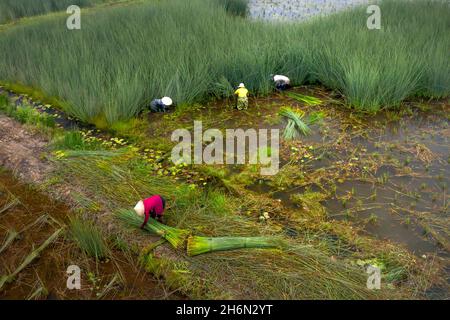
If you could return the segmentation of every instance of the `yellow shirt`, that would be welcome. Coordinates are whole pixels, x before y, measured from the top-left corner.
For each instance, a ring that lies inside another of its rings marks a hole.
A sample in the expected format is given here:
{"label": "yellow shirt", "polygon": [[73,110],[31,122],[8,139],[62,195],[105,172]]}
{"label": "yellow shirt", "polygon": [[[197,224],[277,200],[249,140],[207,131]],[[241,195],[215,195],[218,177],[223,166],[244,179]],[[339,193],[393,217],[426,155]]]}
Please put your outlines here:
{"label": "yellow shirt", "polygon": [[247,97],[248,93],[248,90],[245,88],[240,88],[235,91],[235,95],[238,95],[238,97],[243,98]]}

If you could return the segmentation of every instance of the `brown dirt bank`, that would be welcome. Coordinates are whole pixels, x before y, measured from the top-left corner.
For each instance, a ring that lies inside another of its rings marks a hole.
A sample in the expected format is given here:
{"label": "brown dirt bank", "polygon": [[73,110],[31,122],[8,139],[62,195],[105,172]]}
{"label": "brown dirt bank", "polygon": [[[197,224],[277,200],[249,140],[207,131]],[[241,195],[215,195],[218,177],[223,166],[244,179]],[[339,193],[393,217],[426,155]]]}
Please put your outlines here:
{"label": "brown dirt bank", "polygon": [[47,148],[48,141],[40,135],[26,129],[20,124],[4,115],[0,115],[0,165],[9,169],[23,181],[37,184],[43,182],[51,170],[50,164],[42,157]]}

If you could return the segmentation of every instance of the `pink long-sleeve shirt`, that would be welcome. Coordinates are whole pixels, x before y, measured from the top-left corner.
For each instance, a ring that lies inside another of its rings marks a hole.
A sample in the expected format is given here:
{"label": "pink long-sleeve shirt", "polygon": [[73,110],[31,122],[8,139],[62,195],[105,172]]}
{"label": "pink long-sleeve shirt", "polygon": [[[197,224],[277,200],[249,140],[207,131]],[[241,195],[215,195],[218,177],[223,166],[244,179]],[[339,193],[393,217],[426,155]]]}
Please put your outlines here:
{"label": "pink long-sleeve shirt", "polygon": [[164,205],[162,197],[159,195],[155,195],[153,196],[143,200],[144,206],[144,211],[145,217],[144,222],[140,228],[144,228],[148,221],[150,217],[156,218],[154,217],[158,216],[161,217],[164,213]]}

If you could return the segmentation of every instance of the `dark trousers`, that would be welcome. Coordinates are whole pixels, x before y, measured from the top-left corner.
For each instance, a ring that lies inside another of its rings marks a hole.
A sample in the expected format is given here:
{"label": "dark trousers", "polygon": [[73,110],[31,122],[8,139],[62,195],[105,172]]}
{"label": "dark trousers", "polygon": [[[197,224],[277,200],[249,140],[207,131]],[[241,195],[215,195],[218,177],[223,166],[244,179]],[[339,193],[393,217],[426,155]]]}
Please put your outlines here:
{"label": "dark trousers", "polygon": [[277,89],[281,91],[287,90],[289,88],[289,84],[285,83],[287,82],[281,81],[276,81],[275,83],[276,89]]}

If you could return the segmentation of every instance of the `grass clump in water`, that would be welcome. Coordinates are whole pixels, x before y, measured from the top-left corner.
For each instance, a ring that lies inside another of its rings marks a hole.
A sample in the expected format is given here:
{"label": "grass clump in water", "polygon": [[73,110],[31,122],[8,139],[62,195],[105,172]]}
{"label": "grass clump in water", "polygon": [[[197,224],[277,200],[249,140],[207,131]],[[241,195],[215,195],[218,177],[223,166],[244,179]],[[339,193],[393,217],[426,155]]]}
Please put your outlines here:
{"label": "grass clump in water", "polygon": [[325,200],[328,195],[317,192],[308,191],[301,194],[294,194],[290,197],[292,201],[300,207],[310,215],[315,216],[319,218],[325,218],[327,214],[325,209],[320,202]]}
{"label": "grass clump in water", "polygon": [[55,149],[65,150],[84,151],[82,150],[91,151],[100,151],[106,149],[106,146],[104,145],[102,140],[94,136],[89,135],[84,132],[76,130],[71,130],[65,131],[62,134],[55,136],[52,142],[52,147]]}
{"label": "grass clump in water", "polygon": [[82,150],[86,149],[86,143],[80,131],[66,131],[62,136],[55,138],[55,140],[52,144],[54,148],[61,149],[65,149],[76,150],[80,149]]}
{"label": "grass clump in water", "polygon": [[5,108],[9,103],[8,98],[4,95],[0,95],[0,108]]}

